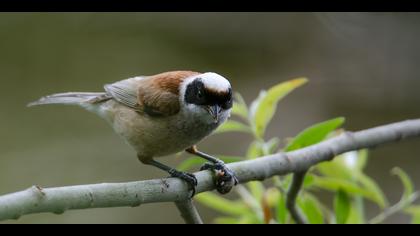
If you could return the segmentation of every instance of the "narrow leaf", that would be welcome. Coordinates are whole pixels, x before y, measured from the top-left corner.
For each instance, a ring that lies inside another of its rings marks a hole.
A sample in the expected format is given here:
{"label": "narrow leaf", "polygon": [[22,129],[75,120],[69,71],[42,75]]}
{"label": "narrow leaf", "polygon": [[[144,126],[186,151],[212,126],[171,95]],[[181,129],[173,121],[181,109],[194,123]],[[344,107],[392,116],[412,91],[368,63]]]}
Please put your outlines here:
{"label": "narrow leaf", "polygon": [[278,198],[279,198],[281,194],[279,190],[277,188],[273,187],[269,188],[265,192],[267,200],[268,204],[271,208],[273,208],[277,206]]}
{"label": "narrow leaf", "polygon": [[264,224],[263,219],[261,219],[255,214],[247,214],[240,217],[238,224]]}
{"label": "narrow leaf", "polygon": [[410,178],[407,173],[402,170],[402,169],[398,167],[394,167],[391,171],[392,174],[398,176],[404,187],[403,200],[409,199],[408,198],[413,194],[414,190],[414,187],[412,182]]}
{"label": "narrow leaf", "polygon": [[210,208],[225,214],[239,216],[244,215],[249,213],[249,208],[244,204],[240,202],[236,202],[228,200],[216,194],[209,192],[205,192],[195,196],[195,199],[202,204]]}
{"label": "narrow leaf", "polygon": [[[255,130],[255,118],[257,110],[261,102],[267,95],[267,91],[263,90],[262,89],[256,99],[253,100],[250,105],[249,110],[248,119],[250,122],[252,126],[253,124],[254,129],[253,129],[255,133]],[[257,135],[255,134],[256,136],[257,138]]]}
{"label": "narrow leaf", "polygon": [[305,194],[299,199],[298,200],[298,204],[302,210],[306,217],[309,223],[314,224],[322,224],[324,223],[324,219],[322,211],[320,207],[321,205],[319,201],[313,196],[309,194]]}
{"label": "narrow leaf", "polygon": [[252,134],[252,132],[251,128],[244,124],[240,122],[233,120],[228,120],[215,130],[215,133],[235,132],[250,133]]}
{"label": "narrow leaf", "polygon": [[193,168],[194,167],[202,165],[206,162],[204,159],[198,158],[190,158],[183,161],[178,165],[176,169],[180,170],[181,171],[187,171]]}
{"label": "narrow leaf", "polygon": [[264,135],[267,126],[276,112],[276,108],[279,101],[295,89],[306,83],[308,80],[305,78],[300,78],[288,81],[279,84],[271,88],[267,91],[266,95],[262,97],[256,108],[253,118],[255,125],[255,133],[258,137],[262,138]]}
{"label": "narrow leaf", "polygon": [[389,204],[387,199],[385,195],[381,189],[378,185],[375,180],[374,180],[370,177],[360,172],[361,173],[356,173],[356,179],[360,182],[363,187],[364,188],[369,190],[373,196],[373,198],[377,200],[376,201],[379,207],[384,208],[388,207]]}
{"label": "narrow leaf", "polygon": [[363,208],[364,209],[363,205],[364,206],[362,197],[358,196],[358,198],[357,196],[351,205],[350,210],[350,211],[346,224],[361,224],[365,223]]}
{"label": "narrow leaf", "polygon": [[237,92],[235,92],[234,95],[234,101],[231,113],[234,115],[236,115],[244,119],[244,120],[248,120],[248,115],[249,117],[247,106],[242,96]]}
{"label": "narrow leaf", "polygon": [[348,180],[354,180],[354,174],[352,170],[346,166],[344,162],[341,157],[338,157],[333,160],[329,162],[325,162],[321,163],[315,167],[321,174],[327,177],[331,177]]}
{"label": "narrow leaf", "polygon": [[257,200],[244,185],[238,185],[235,189],[236,193],[238,194],[240,198],[243,202],[245,204],[255,213],[259,213],[262,212],[260,201]]}
{"label": "narrow leaf", "polygon": [[414,215],[413,214],[412,219],[411,223],[414,224],[420,224],[420,214],[416,215]]}
{"label": "narrow leaf", "polygon": [[239,223],[239,219],[231,217],[217,217],[214,221],[215,224],[237,224]]}
{"label": "narrow leaf", "polygon": [[412,205],[408,207],[403,211],[409,214],[416,214],[420,215],[420,205]]}
{"label": "narrow leaf", "polygon": [[411,206],[410,206],[405,209],[404,210],[405,213],[410,214],[412,218],[411,223],[414,224],[420,224],[420,205],[413,205]]}
{"label": "narrow leaf", "polygon": [[341,224],[345,224],[349,216],[351,204],[350,199],[346,192],[341,189],[339,189],[336,194],[335,196],[334,203],[334,208],[336,216],[336,223]]}
{"label": "narrow leaf", "polygon": [[303,185],[304,188],[308,188],[311,187],[314,181],[314,179],[313,175],[312,175],[309,173],[305,175]]}
{"label": "narrow leaf", "polygon": [[378,204],[379,207],[384,208],[388,206],[388,201],[385,196],[381,189],[373,179],[366,175],[361,171],[357,165],[348,165],[348,155],[341,155],[334,159],[333,161],[329,162],[322,163],[316,166],[316,169],[322,174],[327,177],[337,179],[341,179],[348,182],[352,182],[356,185],[368,192],[372,199],[374,199],[374,202]]}
{"label": "narrow leaf", "polygon": [[251,143],[247,151],[246,157],[249,159],[254,159],[263,155],[263,151],[261,145],[262,144],[258,141],[255,141]]}
{"label": "narrow leaf", "polygon": [[358,153],[357,164],[356,164],[358,169],[361,171],[364,170],[364,169],[366,165],[368,160],[368,156],[369,154],[368,149],[361,149],[363,150],[359,150]]}
{"label": "narrow leaf", "polygon": [[276,211],[277,221],[281,224],[286,224],[287,222],[288,212],[286,206],[286,200],[285,195],[284,197],[282,193],[279,197],[278,202],[278,206],[277,204]]}
{"label": "narrow leaf", "polygon": [[261,202],[263,195],[265,191],[265,187],[264,186],[261,182],[257,181],[251,181],[246,184],[250,191],[253,197],[259,202]]}
{"label": "narrow leaf", "polygon": [[275,153],[278,151],[280,142],[280,139],[276,137],[274,137],[265,143],[265,147],[264,148],[267,155]]}
{"label": "narrow leaf", "polygon": [[340,127],[344,123],[345,119],[342,117],[337,118],[322,122],[314,125],[306,129],[301,132],[286,146],[285,151],[290,151],[298,149],[318,143],[325,139],[329,133]]}
{"label": "narrow leaf", "polygon": [[363,188],[358,185],[357,183],[350,181],[342,179],[328,177],[324,177],[314,176],[314,180],[313,185],[320,188],[327,190],[336,192],[340,189],[342,189],[348,193],[350,194],[357,195],[355,196],[360,195],[364,197],[381,206],[385,205],[384,204],[381,199],[377,197],[377,195],[368,189]]}

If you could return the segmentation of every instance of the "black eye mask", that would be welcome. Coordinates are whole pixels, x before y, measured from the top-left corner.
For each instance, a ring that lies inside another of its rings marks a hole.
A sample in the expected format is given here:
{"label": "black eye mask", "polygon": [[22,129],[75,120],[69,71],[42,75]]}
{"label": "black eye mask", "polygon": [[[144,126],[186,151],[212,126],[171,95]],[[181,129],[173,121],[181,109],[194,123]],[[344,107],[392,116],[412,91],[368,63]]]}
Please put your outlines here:
{"label": "black eye mask", "polygon": [[229,91],[225,92],[219,92],[205,88],[204,84],[200,78],[196,78],[192,83],[187,86],[185,94],[185,102],[198,105],[220,105],[224,109],[228,109],[232,107],[232,91],[229,87]]}

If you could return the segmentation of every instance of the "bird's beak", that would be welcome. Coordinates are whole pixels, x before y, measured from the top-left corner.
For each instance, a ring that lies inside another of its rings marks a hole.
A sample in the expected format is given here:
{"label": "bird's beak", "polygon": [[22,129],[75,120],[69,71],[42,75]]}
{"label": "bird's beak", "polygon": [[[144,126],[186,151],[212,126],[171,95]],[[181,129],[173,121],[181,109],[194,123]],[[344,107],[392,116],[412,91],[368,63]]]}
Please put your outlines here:
{"label": "bird's beak", "polygon": [[221,113],[221,107],[218,105],[213,105],[211,106],[206,106],[206,109],[213,118],[216,124],[218,122],[220,113]]}

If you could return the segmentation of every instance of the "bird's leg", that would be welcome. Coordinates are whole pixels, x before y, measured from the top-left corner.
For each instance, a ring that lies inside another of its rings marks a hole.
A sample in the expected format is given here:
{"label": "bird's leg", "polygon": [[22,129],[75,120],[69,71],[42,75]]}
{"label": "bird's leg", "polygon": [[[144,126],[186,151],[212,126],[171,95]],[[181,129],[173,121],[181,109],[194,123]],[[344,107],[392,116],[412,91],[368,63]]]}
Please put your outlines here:
{"label": "bird's leg", "polygon": [[209,169],[215,171],[216,175],[216,188],[219,193],[224,194],[229,193],[233,186],[238,184],[238,180],[234,172],[227,167],[223,161],[200,151],[195,147],[197,146],[193,146],[185,150],[187,152],[193,154],[209,161],[211,163],[205,163],[199,170],[207,170]]}
{"label": "bird's leg", "polygon": [[182,172],[163,164],[152,159],[146,161],[142,161],[142,163],[149,165],[155,166],[156,167],[167,172],[173,177],[179,178],[187,182],[192,192],[191,198],[195,195],[197,183],[197,181],[196,177],[192,174],[186,172]]}

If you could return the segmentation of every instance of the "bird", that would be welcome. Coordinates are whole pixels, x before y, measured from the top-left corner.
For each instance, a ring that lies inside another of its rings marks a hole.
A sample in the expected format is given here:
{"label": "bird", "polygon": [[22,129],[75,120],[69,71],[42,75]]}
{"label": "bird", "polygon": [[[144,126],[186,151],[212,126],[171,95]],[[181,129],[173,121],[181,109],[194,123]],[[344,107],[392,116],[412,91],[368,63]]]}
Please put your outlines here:
{"label": "bird", "polygon": [[156,167],[168,173],[173,177],[179,178],[185,181],[192,192],[191,197],[195,194],[198,182],[195,175],[177,170],[154,159],[185,151],[208,161],[199,170],[213,170],[216,189],[220,194],[226,194],[238,183],[238,179],[233,171],[227,167],[222,160],[198,150],[197,143],[207,137],[230,117],[233,101],[231,84],[225,77],[213,72],[202,73],[188,70],[177,70],[146,76],[138,76],[103,85],[103,92],[72,92],[58,93],[46,96],[28,104],[27,107],[50,104],[76,105],[96,114],[108,122],[117,134],[136,151],[138,160],[142,163]]}

